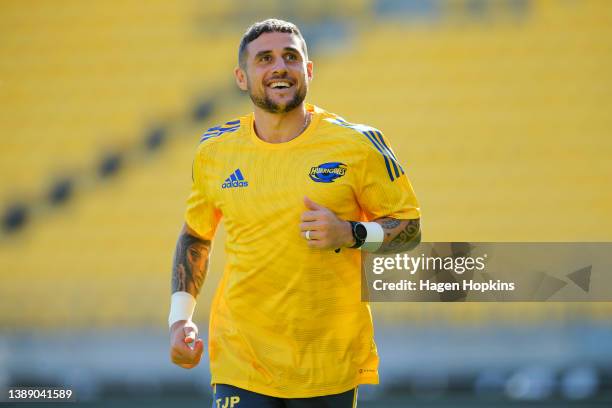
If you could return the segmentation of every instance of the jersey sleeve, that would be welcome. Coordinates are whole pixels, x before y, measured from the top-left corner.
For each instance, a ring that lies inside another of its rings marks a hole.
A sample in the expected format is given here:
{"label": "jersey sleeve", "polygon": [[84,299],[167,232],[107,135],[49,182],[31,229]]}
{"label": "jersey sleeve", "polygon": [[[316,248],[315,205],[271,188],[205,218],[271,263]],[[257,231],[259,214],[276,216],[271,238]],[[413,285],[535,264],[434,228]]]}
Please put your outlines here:
{"label": "jersey sleeve", "polygon": [[383,217],[389,217],[399,219],[413,219],[420,218],[420,208],[411,184],[405,173],[404,168],[400,165],[387,140],[380,131],[367,132],[370,142],[362,170],[361,183],[357,198],[367,220],[371,221]]}
{"label": "jersey sleeve", "polygon": [[214,205],[211,199],[206,193],[205,182],[204,164],[205,154],[199,148],[192,166],[192,182],[191,191],[187,201],[187,207],[185,213],[185,221],[187,225],[197,232],[203,239],[212,240],[221,217],[221,213]]}

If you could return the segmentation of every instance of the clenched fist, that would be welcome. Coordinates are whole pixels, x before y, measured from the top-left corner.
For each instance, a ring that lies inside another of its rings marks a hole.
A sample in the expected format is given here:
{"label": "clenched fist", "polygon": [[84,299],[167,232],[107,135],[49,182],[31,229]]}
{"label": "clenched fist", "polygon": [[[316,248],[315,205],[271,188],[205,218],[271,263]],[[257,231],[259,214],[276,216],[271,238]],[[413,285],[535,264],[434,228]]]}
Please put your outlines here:
{"label": "clenched fist", "polygon": [[170,337],[171,343],[170,356],[173,363],[183,368],[190,369],[196,367],[200,361],[203,351],[203,341],[197,337],[198,332],[198,328],[192,321],[181,320],[174,323],[170,329]]}
{"label": "clenched fist", "polygon": [[308,210],[304,212],[301,217],[300,231],[303,238],[307,240],[309,247],[323,249],[334,249],[353,246],[354,242],[350,223],[339,218],[329,209],[320,205],[304,196],[304,204]]}

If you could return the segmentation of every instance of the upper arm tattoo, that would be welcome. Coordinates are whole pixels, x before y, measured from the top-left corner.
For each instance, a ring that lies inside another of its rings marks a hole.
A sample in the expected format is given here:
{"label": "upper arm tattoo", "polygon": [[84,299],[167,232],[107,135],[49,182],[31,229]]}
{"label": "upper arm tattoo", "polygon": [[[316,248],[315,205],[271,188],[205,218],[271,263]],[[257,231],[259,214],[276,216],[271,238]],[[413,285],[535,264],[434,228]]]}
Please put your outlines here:
{"label": "upper arm tattoo", "polygon": [[208,265],[208,258],[211,244],[211,240],[203,240],[187,233],[183,230],[178,240],[174,257],[172,275],[172,293],[179,291],[186,291],[196,298],[199,293],[204,282]]}
{"label": "upper arm tattoo", "polygon": [[381,223],[381,225],[385,231],[385,236],[390,236],[391,233],[387,230],[391,230],[395,228],[401,224],[401,221],[397,219],[389,218],[384,220]]}

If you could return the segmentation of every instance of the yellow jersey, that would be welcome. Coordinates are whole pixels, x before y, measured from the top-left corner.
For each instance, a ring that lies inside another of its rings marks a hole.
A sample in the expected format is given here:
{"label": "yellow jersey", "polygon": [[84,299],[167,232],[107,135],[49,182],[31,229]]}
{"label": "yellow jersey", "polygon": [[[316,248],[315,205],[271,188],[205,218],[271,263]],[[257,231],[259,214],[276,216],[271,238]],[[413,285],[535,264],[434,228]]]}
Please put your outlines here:
{"label": "yellow jersey", "polygon": [[274,144],[260,140],[254,130],[254,118],[251,114],[210,129],[203,135],[194,160],[192,190],[187,202],[186,223],[205,239],[212,239],[219,221],[223,218],[227,232],[225,269],[212,303],[209,327],[209,353],[212,382],[232,385],[254,392],[284,398],[302,398],[340,393],[365,383],[378,383],[378,359],[369,304],[361,301],[360,253],[358,249],[327,250],[311,249],[300,235],[300,216],[306,209],[303,201],[304,195],[326,207],[344,220],[371,220],[386,216],[401,219],[420,218],[418,204],[409,181],[382,133],[374,128],[349,123],[338,116],[311,105],[306,106],[312,114],[311,122],[304,132],[289,142]]}

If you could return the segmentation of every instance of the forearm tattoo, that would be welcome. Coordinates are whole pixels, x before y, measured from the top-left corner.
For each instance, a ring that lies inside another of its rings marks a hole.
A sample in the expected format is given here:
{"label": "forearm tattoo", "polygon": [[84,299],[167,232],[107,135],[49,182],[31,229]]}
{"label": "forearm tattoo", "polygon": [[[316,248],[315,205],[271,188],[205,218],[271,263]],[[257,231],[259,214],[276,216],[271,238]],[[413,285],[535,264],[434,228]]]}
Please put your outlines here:
{"label": "forearm tattoo", "polygon": [[377,253],[400,252],[407,251],[413,248],[420,243],[421,232],[420,229],[420,219],[404,220],[399,220],[391,218],[387,218],[379,221],[385,233],[384,241],[380,248],[376,251]]}
{"label": "forearm tattoo", "polygon": [[208,266],[208,261],[211,243],[209,240],[203,240],[185,232],[182,232],[178,240],[174,257],[172,275],[172,293],[179,291],[189,292],[192,296],[197,297],[203,285]]}

